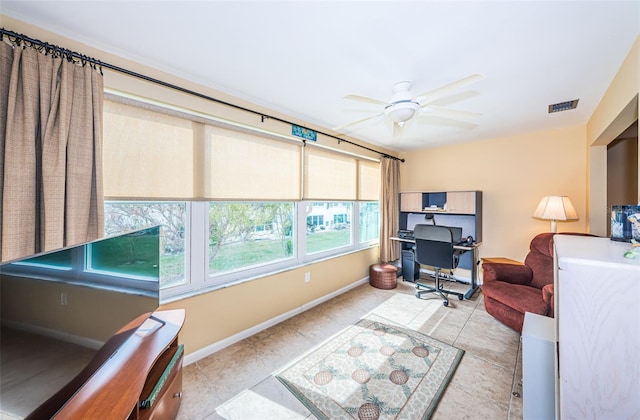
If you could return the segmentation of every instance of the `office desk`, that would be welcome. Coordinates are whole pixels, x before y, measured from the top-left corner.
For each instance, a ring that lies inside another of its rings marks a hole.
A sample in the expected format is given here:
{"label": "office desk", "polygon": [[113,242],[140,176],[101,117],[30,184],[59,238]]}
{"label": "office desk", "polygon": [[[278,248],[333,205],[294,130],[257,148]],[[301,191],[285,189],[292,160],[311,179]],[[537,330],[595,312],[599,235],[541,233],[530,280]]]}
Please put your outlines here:
{"label": "office desk", "polygon": [[[461,250],[466,252],[473,251],[473,262],[471,270],[471,285],[469,290],[465,293],[464,297],[468,300],[473,296],[478,287],[477,283],[478,277],[478,266],[479,262],[478,253],[478,249],[481,243],[475,243],[469,246],[454,245],[454,249]],[[413,239],[394,237],[390,237],[390,239],[395,241],[413,244],[415,244],[415,240]]]}

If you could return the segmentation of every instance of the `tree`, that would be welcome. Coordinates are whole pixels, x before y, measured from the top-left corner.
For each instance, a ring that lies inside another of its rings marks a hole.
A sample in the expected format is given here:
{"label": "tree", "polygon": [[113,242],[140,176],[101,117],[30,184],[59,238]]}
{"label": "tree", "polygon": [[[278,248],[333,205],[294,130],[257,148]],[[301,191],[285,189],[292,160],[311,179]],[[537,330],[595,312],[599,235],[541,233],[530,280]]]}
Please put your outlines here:
{"label": "tree", "polygon": [[273,222],[273,229],[278,236],[280,241],[284,256],[288,256],[292,255],[293,249],[291,240],[293,228],[293,203],[269,203],[265,205],[265,217]]}
{"label": "tree", "polygon": [[252,210],[249,204],[245,203],[217,202],[210,203],[209,220],[209,253],[209,258],[212,260],[216,256],[222,245],[229,242],[245,240],[255,225],[252,221]]}
{"label": "tree", "polygon": [[184,237],[185,229],[184,222],[186,209],[184,203],[106,203],[105,208],[105,230],[107,235],[119,234],[157,225],[161,226],[161,251],[168,254],[176,254],[184,252]]}

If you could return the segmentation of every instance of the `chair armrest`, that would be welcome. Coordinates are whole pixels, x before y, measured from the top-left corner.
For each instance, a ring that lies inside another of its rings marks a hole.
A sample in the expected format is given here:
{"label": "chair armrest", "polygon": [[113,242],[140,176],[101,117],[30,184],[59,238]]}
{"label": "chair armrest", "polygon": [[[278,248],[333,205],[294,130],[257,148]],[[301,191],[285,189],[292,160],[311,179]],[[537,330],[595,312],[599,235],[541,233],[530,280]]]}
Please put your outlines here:
{"label": "chair armrest", "polygon": [[548,304],[549,310],[548,316],[553,317],[554,317],[554,284],[548,284],[542,287],[542,297],[544,302]]}
{"label": "chair armrest", "polygon": [[531,269],[526,265],[499,263],[482,263],[483,273],[483,283],[494,281],[501,281],[514,284],[519,284],[528,285],[531,283],[533,276]]}

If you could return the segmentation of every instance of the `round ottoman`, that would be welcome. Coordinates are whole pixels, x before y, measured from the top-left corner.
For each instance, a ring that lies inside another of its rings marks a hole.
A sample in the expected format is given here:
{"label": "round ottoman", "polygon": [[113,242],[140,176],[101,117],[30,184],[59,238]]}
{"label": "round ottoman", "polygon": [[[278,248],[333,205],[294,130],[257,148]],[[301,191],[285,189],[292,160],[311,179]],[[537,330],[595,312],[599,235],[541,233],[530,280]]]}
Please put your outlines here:
{"label": "round ottoman", "polygon": [[397,287],[397,267],[391,264],[383,263],[370,265],[369,274],[370,285],[377,288],[382,289],[393,289]]}

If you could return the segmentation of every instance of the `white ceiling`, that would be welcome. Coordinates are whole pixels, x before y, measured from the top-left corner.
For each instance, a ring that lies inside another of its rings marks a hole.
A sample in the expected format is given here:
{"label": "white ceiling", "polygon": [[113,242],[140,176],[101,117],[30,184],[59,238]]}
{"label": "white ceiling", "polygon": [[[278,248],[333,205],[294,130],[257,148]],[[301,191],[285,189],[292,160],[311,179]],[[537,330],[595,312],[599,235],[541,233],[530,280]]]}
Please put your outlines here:
{"label": "white ceiling", "polygon": [[[640,32],[640,1],[230,1],[1,1],[1,13],[112,53],[165,71],[321,126],[326,130],[381,112],[385,106],[343,99],[345,95],[354,94],[389,101],[393,83],[411,80],[414,94],[420,94],[478,72],[487,78],[454,91],[433,103],[444,107],[481,113],[482,117],[451,120],[431,113],[407,122],[400,136],[393,136],[392,125],[382,117],[349,128],[349,136],[396,151],[406,151],[441,145],[506,136],[518,133],[586,124]],[[549,104],[580,98],[576,109],[551,115],[546,111]]]}

